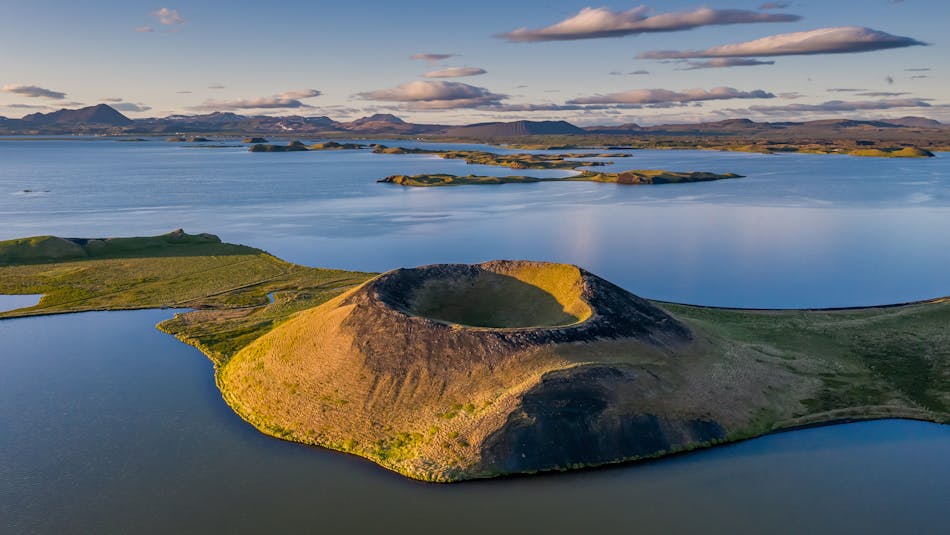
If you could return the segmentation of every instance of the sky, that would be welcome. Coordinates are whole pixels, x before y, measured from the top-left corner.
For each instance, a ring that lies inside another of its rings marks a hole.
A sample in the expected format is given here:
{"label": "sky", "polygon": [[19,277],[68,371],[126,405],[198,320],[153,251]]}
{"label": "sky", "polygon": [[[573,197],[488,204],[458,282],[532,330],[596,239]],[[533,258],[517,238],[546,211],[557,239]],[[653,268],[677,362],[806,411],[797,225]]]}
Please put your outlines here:
{"label": "sky", "polygon": [[103,0],[88,2],[37,0],[0,0],[0,116],[10,117],[107,102],[132,118],[227,111],[244,114],[326,116],[343,121],[374,113],[391,113],[414,122],[452,124],[491,121],[564,119],[581,125],[713,121],[738,117],[775,121],[844,117],[870,119],[915,115],[950,122],[947,23],[950,19],[950,2],[943,0],[809,0],[778,2],[736,0],[634,2],[546,1],[536,0],[467,2],[367,0],[356,2],[283,0],[277,3],[246,2]]}

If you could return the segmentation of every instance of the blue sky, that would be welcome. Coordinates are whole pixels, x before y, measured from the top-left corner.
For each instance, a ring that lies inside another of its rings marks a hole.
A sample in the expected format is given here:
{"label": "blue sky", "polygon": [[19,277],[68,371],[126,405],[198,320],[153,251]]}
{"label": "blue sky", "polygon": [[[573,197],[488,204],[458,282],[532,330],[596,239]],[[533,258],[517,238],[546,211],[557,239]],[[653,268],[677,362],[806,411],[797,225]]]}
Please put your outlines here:
{"label": "blue sky", "polygon": [[[414,121],[449,123],[495,120],[564,118],[581,124],[710,120],[746,116],[761,120],[922,115],[950,121],[946,39],[950,2],[936,0],[788,1],[783,9],[760,9],[764,1],[655,2],[627,17],[637,19],[670,13],[695,13],[697,9],[744,10],[742,17],[782,14],[800,15],[800,20],[701,25],[692,29],[602,37],[571,34],[572,39],[514,42],[497,36],[521,28],[537,30],[574,17],[585,8],[607,8],[606,20],[619,20],[621,12],[639,7],[638,2],[538,1],[458,3],[439,2],[339,1],[228,2],[100,1],[92,3],[4,0],[0,4],[0,116],[17,117],[27,113],[108,101],[134,117],[227,110],[245,114],[324,115],[344,120],[375,112],[389,112]],[[775,56],[747,56],[742,59],[775,64],[686,70],[705,58],[666,60],[635,58],[653,51],[696,51],[778,35],[849,25],[923,42],[857,53],[815,53]],[[423,79],[422,74],[453,67],[482,68],[484,75]],[[408,59],[420,53],[457,54],[438,62]]]}

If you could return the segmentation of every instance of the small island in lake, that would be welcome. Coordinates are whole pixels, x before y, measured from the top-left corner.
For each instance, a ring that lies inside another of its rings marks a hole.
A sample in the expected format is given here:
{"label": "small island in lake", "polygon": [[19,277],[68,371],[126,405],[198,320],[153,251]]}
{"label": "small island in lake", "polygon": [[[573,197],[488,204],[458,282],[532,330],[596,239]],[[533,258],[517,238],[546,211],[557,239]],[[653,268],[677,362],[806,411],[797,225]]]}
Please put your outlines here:
{"label": "small island in lake", "polygon": [[592,466],[653,457],[730,442],[794,427],[875,418],[907,418],[950,423],[950,349],[945,328],[950,322],[950,298],[893,306],[832,310],[736,310],[666,303],[643,299],[576,266],[532,261],[494,261],[474,265],[442,264],[375,274],[297,266],[249,246],[226,244],[212,234],[191,235],[179,230],[157,237],[84,239],[41,236],[0,242],[0,294],[44,294],[37,305],[0,313],[0,318],[84,311],[168,307],[191,308],[160,324],[159,328],[200,349],[214,362],[217,383],[225,400],[240,416],[270,436],[357,454],[411,478],[442,482]]}
{"label": "small island in lake", "polygon": [[390,183],[404,186],[423,187],[468,185],[485,185],[515,183],[560,182],[576,181],[605,182],[636,185],[702,182],[743,177],[733,173],[720,174],[705,172],[678,172],[662,170],[631,170],[617,173],[602,173],[587,171],[568,177],[544,178],[525,176],[506,176],[502,177],[469,175],[461,176],[448,174],[392,175],[377,181],[381,183]]}

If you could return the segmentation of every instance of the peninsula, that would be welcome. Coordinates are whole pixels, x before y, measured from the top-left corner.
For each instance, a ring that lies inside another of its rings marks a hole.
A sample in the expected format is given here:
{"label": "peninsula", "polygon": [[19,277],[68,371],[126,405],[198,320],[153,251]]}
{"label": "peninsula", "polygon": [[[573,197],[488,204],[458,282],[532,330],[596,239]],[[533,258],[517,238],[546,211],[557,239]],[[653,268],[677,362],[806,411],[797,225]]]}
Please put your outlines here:
{"label": "peninsula", "polygon": [[950,423],[950,298],[895,306],[834,310],[733,310],[657,302],[642,299],[576,266],[528,261],[496,261],[473,265],[435,265],[376,274],[304,267],[288,263],[252,247],[224,243],[211,234],[189,235],[180,230],[151,238],[68,239],[45,236],[0,242],[0,294],[45,294],[36,306],[0,313],[0,317],[101,310],[165,307],[189,308],[158,327],[199,348],[215,363],[217,385],[231,408],[263,432],[279,438],[354,453],[407,476],[428,481],[448,481],[584,467],[653,457],[729,442],[804,425],[894,416]]}

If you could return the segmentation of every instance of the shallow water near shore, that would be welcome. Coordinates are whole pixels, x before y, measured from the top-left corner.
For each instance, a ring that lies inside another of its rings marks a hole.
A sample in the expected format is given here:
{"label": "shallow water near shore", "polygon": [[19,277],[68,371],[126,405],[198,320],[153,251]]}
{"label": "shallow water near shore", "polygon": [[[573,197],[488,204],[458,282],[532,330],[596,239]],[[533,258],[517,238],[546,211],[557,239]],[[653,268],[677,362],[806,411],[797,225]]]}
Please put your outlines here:
{"label": "shallow water near shore", "polygon": [[42,294],[24,294],[20,295],[0,295],[0,312],[2,312],[29,307],[36,305],[42,297]]}
{"label": "shallow water near shore", "polygon": [[797,430],[657,461],[587,471],[447,485],[417,483],[351,456],[284,442],[260,434],[227,408],[214,385],[211,363],[196,350],[154,329],[154,324],[171,315],[165,310],[125,312],[101,312],[0,321],[0,428],[0,531],[11,533],[43,532],[228,533],[295,532],[429,532],[484,533],[489,531],[548,532],[667,532],[800,533],[806,532],[939,533],[947,522],[945,497],[950,493],[950,426],[891,420]]}

